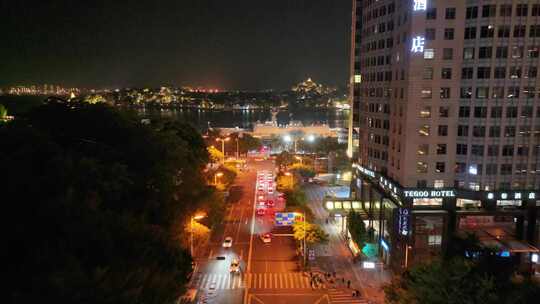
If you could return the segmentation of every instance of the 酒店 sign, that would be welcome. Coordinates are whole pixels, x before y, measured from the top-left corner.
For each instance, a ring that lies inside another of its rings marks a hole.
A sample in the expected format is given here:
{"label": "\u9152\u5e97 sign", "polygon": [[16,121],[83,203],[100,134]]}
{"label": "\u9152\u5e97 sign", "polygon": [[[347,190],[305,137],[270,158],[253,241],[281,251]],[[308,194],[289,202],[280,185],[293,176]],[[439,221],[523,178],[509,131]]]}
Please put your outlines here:
{"label": "\u9152\u5e97 sign", "polygon": [[402,192],[404,192],[404,196],[410,198],[438,198],[455,197],[455,194],[454,190],[406,190]]}

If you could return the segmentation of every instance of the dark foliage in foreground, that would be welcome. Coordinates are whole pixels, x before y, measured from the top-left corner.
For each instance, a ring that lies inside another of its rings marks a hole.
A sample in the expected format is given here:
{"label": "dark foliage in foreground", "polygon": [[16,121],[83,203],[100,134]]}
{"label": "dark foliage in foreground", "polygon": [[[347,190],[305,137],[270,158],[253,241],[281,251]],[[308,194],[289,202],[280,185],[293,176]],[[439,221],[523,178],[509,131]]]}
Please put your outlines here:
{"label": "dark foliage in foreground", "polygon": [[537,302],[540,295],[540,285],[531,278],[514,276],[518,263],[509,258],[500,257],[497,249],[482,247],[478,239],[473,234],[462,237],[455,236],[447,255],[443,258],[418,264],[400,275],[394,277],[391,283],[384,288],[387,304],[445,304],[449,303],[462,304],[490,303],[525,304]]}
{"label": "dark foliage in foreground", "polygon": [[208,194],[200,172],[209,159],[203,140],[192,127],[178,123],[162,123],[158,125],[143,125],[136,118],[105,105],[72,104],[51,102],[33,110],[10,123],[0,127],[0,171],[3,175],[1,198],[7,233],[5,269],[9,303],[168,303],[180,294],[191,266],[191,257],[180,245],[172,231],[174,223],[196,208],[196,204]]}

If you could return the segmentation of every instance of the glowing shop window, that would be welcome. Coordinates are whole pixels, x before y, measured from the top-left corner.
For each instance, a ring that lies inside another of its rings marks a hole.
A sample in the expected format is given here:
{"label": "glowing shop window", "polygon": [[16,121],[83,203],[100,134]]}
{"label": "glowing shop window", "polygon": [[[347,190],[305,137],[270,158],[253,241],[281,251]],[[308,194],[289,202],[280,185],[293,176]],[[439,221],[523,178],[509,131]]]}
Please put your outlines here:
{"label": "glowing shop window", "polygon": [[442,242],[442,236],[440,235],[429,235],[428,238],[428,245],[431,246],[440,246]]}
{"label": "glowing shop window", "polygon": [[461,199],[458,198],[456,202],[456,206],[461,208],[466,207],[481,207],[481,201],[477,200]]}
{"label": "glowing shop window", "polygon": [[442,198],[416,198],[414,199],[413,200],[413,205],[416,206],[442,206],[443,200]]}

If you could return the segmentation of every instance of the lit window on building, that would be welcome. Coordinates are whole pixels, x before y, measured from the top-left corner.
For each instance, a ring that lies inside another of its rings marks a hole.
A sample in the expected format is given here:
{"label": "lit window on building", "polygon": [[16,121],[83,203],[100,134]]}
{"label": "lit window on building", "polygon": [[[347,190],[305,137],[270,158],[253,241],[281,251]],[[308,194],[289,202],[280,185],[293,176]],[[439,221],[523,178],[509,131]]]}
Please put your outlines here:
{"label": "lit window on building", "polygon": [[428,125],[424,125],[420,127],[419,131],[418,131],[420,136],[429,136],[430,134],[430,126]]}
{"label": "lit window on building", "polygon": [[434,188],[444,188],[444,180],[434,180]]}
{"label": "lit window on building", "polygon": [[433,49],[425,49],[424,52],[424,59],[433,59],[435,56],[435,50]]}

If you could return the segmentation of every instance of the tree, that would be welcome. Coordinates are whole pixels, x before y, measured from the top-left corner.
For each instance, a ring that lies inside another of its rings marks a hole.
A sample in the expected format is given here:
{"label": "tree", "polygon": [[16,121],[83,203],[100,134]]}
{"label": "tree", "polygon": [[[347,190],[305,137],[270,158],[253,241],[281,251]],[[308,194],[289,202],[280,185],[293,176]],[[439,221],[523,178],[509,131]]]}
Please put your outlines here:
{"label": "tree", "polygon": [[0,120],[6,119],[5,118],[7,115],[7,110],[1,103],[0,106]]}
{"label": "tree", "polygon": [[289,167],[289,171],[290,171],[295,174],[297,174],[303,178],[312,178],[316,176],[316,172],[314,171],[312,167],[298,163],[296,163]]}
{"label": "tree", "polygon": [[177,122],[157,122],[151,125],[142,125],[138,117],[103,104],[52,101],[17,117],[12,123],[0,126],[0,172],[10,172],[9,178],[2,181],[2,199],[4,210],[10,216],[4,220],[9,230],[5,241],[9,249],[5,274],[9,277],[7,303],[25,302],[162,303],[174,301],[182,291],[187,275],[191,270],[191,258],[178,240],[176,222],[184,223],[210,193],[202,172],[208,161],[208,155],[202,138],[191,126]]}
{"label": "tree", "polygon": [[219,150],[213,146],[209,146],[207,149],[210,156],[210,158],[211,162],[216,163],[218,163],[222,161],[223,159],[223,153]]}
{"label": "tree", "polygon": [[293,155],[286,151],[284,151],[277,155],[276,160],[276,164],[279,168],[283,168],[284,169],[293,164],[294,163],[294,159]]}
{"label": "tree", "polygon": [[320,243],[324,243],[328,241],[328,236],[321,227],[315,224],[310,223],[301,221],[296,221],[293,225],[294,238],[298,241],[303,241],[305,236],[306,243],[311,244]]}
{"label": "tree", "polygon": [[247,133],[233,133],[229,136],[231,139],[231,143],[229,147],[230,152],[236,153],[236,140],[238,140],[238,149],[240,154],[245,154],[249,151],[260,149],[262,145],[261,139],[256,138],[251,135]]}
{"label": "tree", "polygon": [[479,274],[475,271],[473,263],[459,258],[448,261],[443,261],[439,260],[429,263],[417,265],[401,276],[395,277],[390,284],[384,287],[386,303],[393,304],[432,304],[453,303],[457,304],[492,303],[500,303],[497,293],[497,289],[493,278]]}
{"label": "tree", "polygon": [[349,214],[347,223],[348,229],[354,242],[358,245],[358,247],[363,249],[366,245],[369,240],[369,236],[364,222],[362,218],[361,214],[354,211],[351,211]]}

